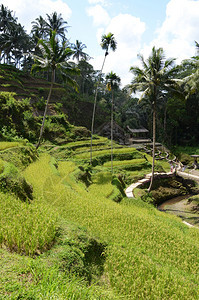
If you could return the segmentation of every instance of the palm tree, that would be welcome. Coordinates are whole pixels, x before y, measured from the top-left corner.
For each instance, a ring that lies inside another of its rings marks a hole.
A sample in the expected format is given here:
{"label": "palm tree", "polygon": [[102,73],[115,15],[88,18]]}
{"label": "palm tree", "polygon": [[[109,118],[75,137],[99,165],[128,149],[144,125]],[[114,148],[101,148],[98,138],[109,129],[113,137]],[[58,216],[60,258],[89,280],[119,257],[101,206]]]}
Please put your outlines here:
{"label": "palm tree", "polygon": [[91,129],[91,141],[90,158],[90,164],[92,164],[92,141],[94,129],[94,125],[95,113],[96,109],[97,95],[99,84],[101,80],[101,77],[102,73],[106,58],[109,53],[109,49],[112,49],[110,50],[115,51],[117,47],[117,43],[114,37],[114,34],[110,33],[106,34],[108,35],[102,35],[101,42],[101,46],[104,51],[105,49],[105,54],[104,58],[100,72],[99,80],[98,80],[96,88],[95,95],[93,111]]}
{"label": "palm tree", "polygon": [[113,120],[114,102],[114,90],[118,88],[121,81],[120,77],[117,76],[115,72],[114,74],[112,71],[106,76],[107,83],[107,87],[110,92],[111,90],[112,95],[111,112],[111,172],[113,172]]}
{"label": "palm tree", "polygon": [[65,29],[69,26],[65,25],[68,23],[65,21],[64,21],[60,13],[58,16],[57,12],[54,12],[50,15],[47,14],[46,29],[49,34],[51,34],[52,31],[55,31],[58,36],[60,36],[65,42],[65,32],[67,32],[67,29]]}
{"label": "palm tree", "polygon": [[182,67],[185,72],[184,76],[183,83],[185,83],[185,90],[187,93],[187,98],[192,94],[196,93],[198,91],[199,87],[199,43],[195,41],[197,55],[193,57],[190,59],[183,61]]}
{"label": "palm tree", "polygon": [[33,24],[31,32],[33,35],[34,36],[38,39],[44,39],[46,35],[46,30],[47,30],[46,26],[46,22],[44,18],[41,16],[39,16],[39,17],[34,20],[36,21],[30,22]]}
{"label": "palm tree", "polygon": [[158,100],[160,100],[161,96],[171,89],[175,90],[177,86],[177,79],[174,78],[176,73],[176,67],[174,67],[174,63],[175,59],[172,58],[167,60],[165,58],[164,53],[162,48],[156,49],[153,46],[152,52],[148,59],[145,61],[142,55],[138,56],[142,64],[142,68],[136,67],[131,67],[130,70],[133,74],[134,78],[130,86],[131,91],[135,92],[138,91],[142,92],[139,101],[141,101],[143,97],[148,96],[151,102],[152,109],[153,115],[153,149],[152,154],[153,158],[152,165],[152,171],[150,185],[148,191],[150,192],[153,182],[154,175],[155,157],[156,130],[156,109]]}
{"label": "palm tree", "polygon": [[80,58],[84,58],[82,59],[87,60],[91,57],[89,55],[84,52],[83,53],[83,49],[87,48],[87,46],[80,41],[78,40],[77,39],[75,44],[71,44],[71,46],[74,51],[73,59],[77,59],[78,64],[80,60]]}
{"label": "palm tree", "polygon": [[0,31],[4,33],[8,30],[9,30],[13,23],[17,23],[16,22],[17,19],[12,16],[12,11],[11,11],[6,7],[2,4],[0,10]]}
{"label": "palm tree", "polygon": [[40,135],[36,146],[36,150],[40,145],[42,136],[43,136],[44,127],[48,106],[50,100],[54,82],[55,74],[56,69],[60,69],[65,76],[69,83],[75,86],[75,82],[71,79],[70,74],[74,75],[78,73],[77,69],[71,66],[67,60],[72,56],[73,52],[70,48],[65,46],[65,43],[60,47],[56,38],[56,31],[52,31],[49,41],[39,40],[38,45],[42,54],[42,57],[32,54],[35,62],[32,67],[32,71],[39,71],[42,69],[51,69],[52,73],[51,78],[51,84],[47,100],[43,117],[42,124],[40,131]]}
{"label": "palm tree", "polygon": [[0,32],[2,32],[0,36],[0,54],[2,54],[0,61],[4,56],[4,63],[6,62],[6,58],[7,58],[7,62],[11,55],[10,54],[10,48],[9,46],[9,50],[7,45],[9,44],[8,40],[12,39],[12,36],[11,31],[13,34],[13,28],[17,26],[17,22],[16,21],[17,19],[12,16],[12,11],[11,11],[6,7],[2,4],[0,8]]}
{"label": "palm tree", "polygon": [[1,52],[3,52],[2,56],[4,56],[4,62],[6,58],[7,59],[7,63],[11,62],[12,58],[15,62],[15,65],[17,65],[22,57],[23,57],[23,53],[27,51],[27,46],[28,48],[30,44],[30,40],[24,29],[21,25],[22,24],[17,24],[13,23],[8,30],[0,35],[0,48]]}

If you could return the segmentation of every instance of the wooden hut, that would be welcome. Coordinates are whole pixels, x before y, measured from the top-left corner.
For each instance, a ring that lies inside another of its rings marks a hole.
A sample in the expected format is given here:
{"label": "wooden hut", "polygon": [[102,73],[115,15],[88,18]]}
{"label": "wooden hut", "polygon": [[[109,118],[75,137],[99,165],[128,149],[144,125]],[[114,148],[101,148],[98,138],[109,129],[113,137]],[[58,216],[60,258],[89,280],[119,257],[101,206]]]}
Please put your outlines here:
{"label": "wooden hut", "polygon": [[147,137],[149,136],[148,135],[149,131],[145,128],[133,129],[128,126],[127,127],[129,135],[129,143],[132,144],[141,143],[139,144],[151,143],[151,139]]}

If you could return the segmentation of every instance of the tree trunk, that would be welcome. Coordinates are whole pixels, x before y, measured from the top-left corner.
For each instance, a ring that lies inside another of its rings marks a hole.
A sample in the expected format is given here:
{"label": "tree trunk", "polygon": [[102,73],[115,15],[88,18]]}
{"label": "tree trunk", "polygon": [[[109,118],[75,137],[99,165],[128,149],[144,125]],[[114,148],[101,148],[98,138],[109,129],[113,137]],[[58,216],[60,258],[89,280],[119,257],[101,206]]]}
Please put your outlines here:
{"label": "tree trunk", "polygon": [[37,145],[36,144],[36,149],[38,149],[40,145],[42,136],[43,136],[44,126],[47,113],[48,105],[51,97],[54,81],[54,77],[55,69],[54,71],[53,69],[52,74],[51,84],[48,96],[46,103],[45,109],[44,113],[41,127],[40,132],[40,134]]}
{"label": "tree trunk", "polygon": [[148,190],[148,192],[150,192],[152,188],[154,176],[155,159],[155,151],[156,135],[156,100],[154,100],[153,107],[153,142],[152,159],[152,170],[150,184]]}
{"label": "tree trunk", "polygon": [[93,113],[92,117],[91,132],[91,139],[90,154],[90,164],[92,164],[92,144],[93,140],[94,126],[95,115],[96,107],[97,97],[98,89],[102,73],[102,72],[105,62],[107,54],[105,52],[105,55],[103,63],[101,68],[99,80],[98,80],[96,88],[94,102]]}
{"label": "tree trunk", "polygon": [[111,171],[113,174],[113,113],[114,101],[113,86],[112,88],[112,101],[111,116]]}
{"label": "tree trunk", "polygon": [[168,142],[167,129],[167,106],[166,104],[168,103],[164,104],[166,105],[165,107],[164,114],[164,141],[165,143]]}

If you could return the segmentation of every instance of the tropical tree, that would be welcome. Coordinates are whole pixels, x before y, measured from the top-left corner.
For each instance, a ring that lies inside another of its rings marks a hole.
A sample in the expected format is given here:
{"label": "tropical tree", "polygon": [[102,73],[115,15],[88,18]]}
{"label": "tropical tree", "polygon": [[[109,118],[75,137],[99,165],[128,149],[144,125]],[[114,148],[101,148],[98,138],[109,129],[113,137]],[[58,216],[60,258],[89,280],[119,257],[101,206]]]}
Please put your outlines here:
{"label": "tropical tree", "polygon": [[47,30],[46,26],[47,27],[45,19],[41,16],[39,16],[39,17],[35,19],[35,21],[30,22],[33,24],[31,32],[34,37],[36,37],[37,41],[39,40],[37,39],[44,39],[46,35],[46,30]]}
{"label": "tropical tree", "polygon": [[190,59],[184,61],[182,65],[182,67],[184,71],[184,78],[183,83],[185,83],[185,89],[187,93],[187,97],[188,97],[192,94],[196,93],[198,91],[199,87],[199,43],[195,42],[196,47],[197,55],[195,56]]}
{"label": "tropical tree", "polygon": [[6,7],[2,4],[0,8],[0,31],[4,33],[9,30],[13,23],[17,23],[16,22],[17,19],[12,16],[12,11],[11,11]]}
{"label": "tropical tree", "polygon": [[118,89],[119,85],[121,81],[120,77],[117,76],[115,72],[114,74],[112,71],[106,76],[107,83],[107,87],[109,91],[111,91],[112,96],[111,105],[111,172],[113,172],[113,121],[114,103],[114,90]]}
{"label": "tropical tree", "polygon": [[87,96],[92,95],[93,95],[94,85],[95,75],[95,71],[92,65],[85,60],[80,60],[79,64],[78,62],[78,67],[80,70],[80,75],[77,79],[77,80],[79,87],[79,91],[83,94],[87,94]]}
{"label": "tropical tree", "polygon": [[5,64],[7,58],[7,63],[11,56],[10,54],[11,48],[10,41],[7,41],[12,39],[12,35],[11,32],[13,32],[13,27],[14,29],[17,25],[16,19],[17,21],[17,19],[12,16],[12,11],[11,11],[6,7],[2,4],[0,8],[0,33],[1,31],[0,40],[0,46],[1,60],[4,56],[4,62]]}
{"label": "tropical tree", "polygon": [[134,92],[138,91],[142,92],[139,101],[141,101],[144,97],[148,97],[151,103],[153,115],[153,146],[152,155],[153,159],[152,164],[152,170],[151,179],[148,191],[150,191],[152,187],[154,177],[155,155],[156,133],[156,113],[157,103],[161,98],[166,93],[170,90],[176,90],[178,81],[175,77],[176,73],[176,68],[174,64],[175,59],[166,59],[162,48],[157,49],[153,46],[152,52],[148,59],[145,61],[143,56],[141,55],[138,56],[142,64],[142,68],[136,67],[131,67],[130,70],[133,73],[134,77],[130,86],[131,91]]}
{"label": "tropical tree", "polygon": [[68,24],[67,21],[64,21],[60,13],[58,16],[57,12],[53,12],[51,15],[47,14],[46,29],[49,35],[54,31],[55,33],[56,31],[56,35],[61,37],[64,42],[66,39],[65,34],[67,31],[68,26],[65,24]]}
{"label": "tropical tree", "polygon": [[78,70],[72,66],[68,60],[71,56],[73,52],[69,47],[68,48],[64,42],[62,46],[60,46],[56,38],[56,31],[52,31],[49,41],[39,40],[38,45],[42,54],[42,57],[32,54],[32,56],[34,59],[34,64],[32,67],[32,71],[39,71],[42,69],[51,69],[52,74],[51,75],[51,84],[50,88],[45,107],[39,138],[36,147],[37,149],[40,145],[41,141],[43,135],[44,127],[48,106],[51,96],[55,77],[55,73],[57,69],[61,70],[64,77],[71,85],[75,86],[75,82],[70,75],[74,75],[78,73]]}
{"label": "tropical tree", "polygon": [[115,51],[117,47],[117,43],[114,37],[114,34],[110,33],[106,34],[108,35],[102,35],[101,42],[101,46],[104,51],[105,49],[105,54],[104,58],[100,72],[100,76],[96,86],[93,111],[91,129],[91,141],[90,158],[90,164],[92,164],[92,141],[94,129],[94,123],[96,107],[97,97],[98,89],[101,79],[101,77],[105,62],[106,58],[109,53],[109,49],[112,49],[110,50]]}
{"label": "tropical tree", "polygon": [[4,56],[4,61],[7,61],[7,63],[10,63],[14,61],[15,66],[16,65],[20,63],[21,58],[23,58],[23,53],[25,53],[30,45],[30,39],[28,35],[26,33],[24,29],[21,25],[22,24],[17,24],[13,23],[6,32],[1,34],[0,37],[0,50],[2,53],[2,59]]}
{"label": "tropical tree", "polygon": [[76,43],[71,44],[71,47],[74,51],[73,59],[77,59],[78,64],[80,60],[80,58],[84,58],[82,59],[87,60],[91,57],[82,50],[88,47],[80,41],[78,40],[76,40]]}

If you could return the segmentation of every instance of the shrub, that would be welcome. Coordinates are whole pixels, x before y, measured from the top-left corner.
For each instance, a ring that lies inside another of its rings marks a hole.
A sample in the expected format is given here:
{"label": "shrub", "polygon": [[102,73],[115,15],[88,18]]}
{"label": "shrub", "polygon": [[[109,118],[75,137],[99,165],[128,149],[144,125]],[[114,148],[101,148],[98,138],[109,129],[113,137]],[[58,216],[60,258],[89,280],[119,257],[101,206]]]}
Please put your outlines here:
{"label": "shrub", "polygon": [[0,190],[5,193],[10,192],[14,194],[20,199],[23,201],[30,200],[34,199],[33,198],[32,194],[33,190],[31,185],[26,182],[25,178],[24,178],[20,175],[18,170],[13,164],[9,163],[5,163],[4,165],[4,169],[3,173],[0,174]]}
{"label": "shrub", "polygon": [[76,139],[88,137],[90,136],[90,132],[86,127],[82,127],[78,126],[80,127],[73,127],[71,131],[72,138]]}
{"label": "shrub", "polygon": [[55,248],[50,251],[49,255],[53,254],[53,260],[59,267],[61,271],[75,275],[82,276],[90,283],[102,274],[104,269],[103,264],[104,266],[105,258],[104,253],[106,246],[106,244],[100,241],[88,233],[85,228],[73,226],[67,223],[67,227],[63,226],[60,229],[60,234],[59,239]]}

